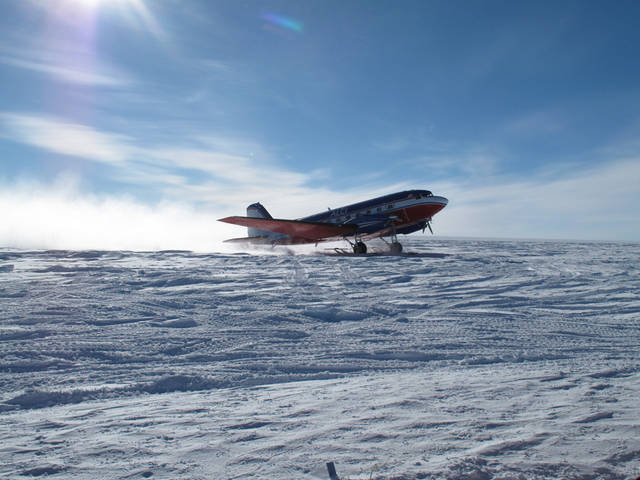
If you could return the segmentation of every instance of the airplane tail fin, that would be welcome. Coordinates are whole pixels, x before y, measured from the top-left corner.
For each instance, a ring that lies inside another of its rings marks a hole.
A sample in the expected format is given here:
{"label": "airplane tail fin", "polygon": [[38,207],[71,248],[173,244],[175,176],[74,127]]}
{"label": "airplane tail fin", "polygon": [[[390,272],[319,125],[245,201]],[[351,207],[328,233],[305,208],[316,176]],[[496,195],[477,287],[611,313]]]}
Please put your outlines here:
{"label": "airplane tail fin", "polygon": [[[263,205],[258,202],[248,206],[246,211],[247,217],[254,218],[258,218],[271,219],[273,218],[266,209]],[[274,233],[267,231],[258,229],[250,227],[248,227],[248,237],[259,237],[272,236]]]}

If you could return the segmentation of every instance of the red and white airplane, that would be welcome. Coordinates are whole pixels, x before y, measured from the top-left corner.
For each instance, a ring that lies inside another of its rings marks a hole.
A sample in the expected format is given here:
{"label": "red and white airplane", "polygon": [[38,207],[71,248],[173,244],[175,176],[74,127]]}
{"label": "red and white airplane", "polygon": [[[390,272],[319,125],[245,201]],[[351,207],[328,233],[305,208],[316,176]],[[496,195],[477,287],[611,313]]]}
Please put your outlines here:
{"label": "red and white airplane", "polygon": [[248,227],[248,237],[230,239],[226,242],[238,242],[279,245],[288,244],[318,243],[323,241],[348,240],[356,254],[366,253],[367,248],[363,240],[379,237],[391,237],[390,247],[391,253],[401,253],[402,246],[397,239],[397,234],[407,234],[427,228],[433,233],[430,223],[433,216],[448,204],[448,200],[440,196],[434,196],[429,190],[410,190],[395,193],[313,215],[296,220],[274,219],[260,203],[255,203],[247,207],[247,217],[233,216],[220,219],[219,221]]}

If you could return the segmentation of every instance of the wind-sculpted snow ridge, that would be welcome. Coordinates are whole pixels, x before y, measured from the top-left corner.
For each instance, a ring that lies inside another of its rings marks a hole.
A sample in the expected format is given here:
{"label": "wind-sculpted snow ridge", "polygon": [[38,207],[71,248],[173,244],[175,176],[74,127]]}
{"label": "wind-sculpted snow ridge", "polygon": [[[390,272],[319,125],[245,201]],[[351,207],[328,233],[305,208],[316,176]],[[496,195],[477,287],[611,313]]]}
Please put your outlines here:
{"label": "wind-sculpted snow ridge", "polygon": [[328,478],[324,463],[334,461],[341,475],[352,479],[483,478],[634,478],[640,474],[640,420],[638,352],[640,343],[640,244],[624,243],[537,242],[411,239],[404,246],[418,255],[398,257],[252,254],[196,254],[185,251],[145,252],[0,251],[0,478]]}

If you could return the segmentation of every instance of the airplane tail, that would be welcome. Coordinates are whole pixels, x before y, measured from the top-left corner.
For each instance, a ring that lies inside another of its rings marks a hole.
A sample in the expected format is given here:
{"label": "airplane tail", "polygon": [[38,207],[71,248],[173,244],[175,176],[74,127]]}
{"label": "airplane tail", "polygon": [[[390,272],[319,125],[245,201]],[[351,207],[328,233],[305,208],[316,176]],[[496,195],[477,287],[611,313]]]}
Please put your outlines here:
{"label": "airplane tail", "polygon": [[[273,218],[266,209],[263,205],[258,202],[248,206],[246,211],[247,217],[254,218],[258,218],[271,219]],[[248,227],[248,237],[264,237],[273,236],[273,232],[271,232],[250,227]]]}

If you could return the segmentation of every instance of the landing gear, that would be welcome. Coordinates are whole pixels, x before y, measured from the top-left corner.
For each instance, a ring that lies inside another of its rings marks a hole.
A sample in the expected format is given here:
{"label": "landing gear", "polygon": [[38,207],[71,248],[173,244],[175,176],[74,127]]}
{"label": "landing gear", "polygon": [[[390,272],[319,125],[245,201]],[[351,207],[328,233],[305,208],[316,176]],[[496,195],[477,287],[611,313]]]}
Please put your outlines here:
{"label": "landing gear", "polygon": [[393,242],[389,244],[390,249],[390,253],[395,254],[399,254],[402,252],[403,248],[401,243],[397,241],[393,241]]}
{"label": "landing gear", "polygon": [[352,246],[354,254],[364,254],[367,252],[367,248],[365,243],[359,240],[352,244]]}
{"label": "landing gear", "polygon": [[403,247],[401,243],[397,241],[397,238],[393,237],[391,242],[386,241],[383,237],[382,240],[388,245],[389,249],[389,253],[395,255],[401,254],[403,250]]}
{"label": "landing gear", "polygon": [[351,246],[354,254],[366,254],[367,252],[367,247],[365,243],[359,238],[356,235],[353,242],[351,241],[346,237],[344,237],[344,241],[345,239]]}
{"label": "landing gear", "polygon": [[390,237],[391,242],[386,241],[383,237],[381,237],[384,242],[389,246],[389,252],[394,255],[400,254],[403,250],[402,244],[398,241],[395,226],[396,225],[392,224],[392,233]]}

